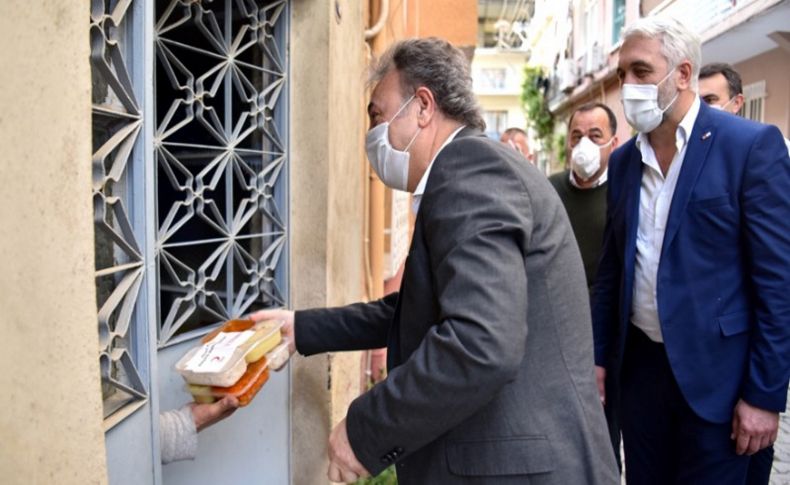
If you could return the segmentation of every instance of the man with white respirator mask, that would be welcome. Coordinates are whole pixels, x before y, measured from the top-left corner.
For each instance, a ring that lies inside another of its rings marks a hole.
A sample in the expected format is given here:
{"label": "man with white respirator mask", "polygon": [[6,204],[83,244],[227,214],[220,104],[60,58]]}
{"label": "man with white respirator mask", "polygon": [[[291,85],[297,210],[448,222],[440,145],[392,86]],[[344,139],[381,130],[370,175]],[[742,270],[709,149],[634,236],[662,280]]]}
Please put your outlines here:
{"label": "man with white respirator mask", "polygon": [[[616,116],[607,105],[597,102],[589,102],[575,109],[569,118],[566,151],[569,169],[549,176],[549,180],[557,192],[567,212],[583,260],[588,289],[591,289],[598,265],[606,219],[607,174],[609,157],[618,145]],[[607,384],[607,399],[603,404],[613,450],[619,466],[620,458],[620,431],[617,419],[617,383],[612,379]]]}
{"label": "man with white respirator mask", "polygon": [[596,272],[605,223],[607,174],[609,156],[618,145],[616,117],[610,108],[601,103],[592,102],[582,105],[574,111],[569,120],[566,150],[569,168],[562,172],[551,175],[549,179],[560,197],[566,209],[582,255],[588,287],[591,287]]}

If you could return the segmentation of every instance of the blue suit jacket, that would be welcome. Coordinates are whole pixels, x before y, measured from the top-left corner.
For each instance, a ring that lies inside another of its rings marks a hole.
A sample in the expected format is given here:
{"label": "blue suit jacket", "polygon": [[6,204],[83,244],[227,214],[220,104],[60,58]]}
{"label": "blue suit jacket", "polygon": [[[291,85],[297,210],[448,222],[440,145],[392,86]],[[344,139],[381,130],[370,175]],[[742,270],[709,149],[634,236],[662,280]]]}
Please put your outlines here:
{"label": "blue suit jacket", "polygon": [[[677,383],[690,407],[702,418],[716,423],[731,420],[735,403],[740,398],[755,406],[774,411],[784,411],[790,370],[790,159],[779,129],[714,110],[702,103],[688,142],[687,150],[669,213],[657,277],[657,307],[667,355]],[[601,259],[593,294],[593,318],[596,364],[606,367],[609,375],[619,373],[631,314],[642,167],[641,155],[633,138],[612,154],[610,162],[607,220]]]}

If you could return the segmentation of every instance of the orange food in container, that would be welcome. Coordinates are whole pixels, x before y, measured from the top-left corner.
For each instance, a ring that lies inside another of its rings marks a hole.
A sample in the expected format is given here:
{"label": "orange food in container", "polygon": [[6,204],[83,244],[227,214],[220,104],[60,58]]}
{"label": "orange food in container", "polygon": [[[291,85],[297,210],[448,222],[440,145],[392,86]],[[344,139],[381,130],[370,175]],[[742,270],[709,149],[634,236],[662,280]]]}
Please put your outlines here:
{"label": "orange food in container", "polygon": [[239,401],[239,405],[242,407],[250,403],[253,398],[266,382],[269,377],[268,360],[264,357],[249,365],[246,371],[236,383],[229,387],[188,385],[188,390],[193,396],[196,402],[203,403],[210,403],[223,397],[229,395],[235,396]]}
{"label": "orange food in container", "polygon": [[264,356],[278,346],[282,341],[281,330],[282,322],[271,320],[259,322],[248,320],[231,320],[204,337],[199,345],[187,352],[176,365],[176,369],[186,381],[188,390],[193,396],[196,402],[212,402],[227,395],[235,395],[239,400],[241,406],[246,406],[269,378],[269,362]]}

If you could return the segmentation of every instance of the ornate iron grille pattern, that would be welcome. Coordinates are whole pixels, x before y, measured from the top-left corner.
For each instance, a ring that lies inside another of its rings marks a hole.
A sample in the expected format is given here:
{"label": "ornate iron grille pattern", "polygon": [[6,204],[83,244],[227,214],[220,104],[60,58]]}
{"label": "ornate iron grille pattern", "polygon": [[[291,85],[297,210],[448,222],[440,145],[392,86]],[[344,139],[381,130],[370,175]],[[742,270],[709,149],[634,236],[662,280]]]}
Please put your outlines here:
{"label": "ornate iron grille pattern", "polygon": [[253,308],[286,304],[277,280],[282,278],[286,240],[286,226],[282,210],[287,200],[280,187],[286,165],[285,144],[277,127],[285,124],[284,90],[287,68],[282,50],[286,1],[222,0],[175,0],[157,3],[155,33],[156,68],[155,95],[156,124],[154,146],[156,164],[157,220],[156,255],[159,287],[159,346],[164,346],[190,337],[207,326],[242,314]]}
{"label": "ornate iron grille pattern", "polygon": [[[108,428],[138,408],[147,397],[146,359],[148,315],[155,315],[160,347],[203,333],[208,326],[259,307],[286,305],[281,287],[286,280],[286,220],[280,215],[287,212],[285,141],[277,129],[287,125],[285,99],[286,65],[285,58],[287,0],[160,0],[155,2],[154,40],[156,59],[144,59],[145,28],[135,16],[148,7],[132,0],[92,0],[90,22],[92,85],[93,186],[99,350],[105,418]],[[155,125],[153,147],[143,143],[143,109],[138,97],[141,92],[152,96]],[[157,304],[155,312],[146,310],[141,286],[156,285]],[[154,85],[146,85],[141,73],[146,62],[156,63]],[[154,181],[153,197],[146,200],[145,180]],[[146,246],[146,227],[156,234],[153,247]],[[145,269],[155,260],[156,274],[145,277]],[[156,221],[143,216],[155,212]]]}
{"label": "ornate iron grille pattern", "polygon": [[93,141],[92,174],[95,233],[95,258],[99,337],[100,345],[99,354],[105,419],[131,402],[142,402],[147,393],[131,352],[134,329],[132,324],[143,278],[144,258],[129,216],[130,177],[138,138],[142,125],[142,117],[125,57],[126,40],[132,0],[109,1],[93,0],[91,6],[90,27],[92,82],[92,137]]}

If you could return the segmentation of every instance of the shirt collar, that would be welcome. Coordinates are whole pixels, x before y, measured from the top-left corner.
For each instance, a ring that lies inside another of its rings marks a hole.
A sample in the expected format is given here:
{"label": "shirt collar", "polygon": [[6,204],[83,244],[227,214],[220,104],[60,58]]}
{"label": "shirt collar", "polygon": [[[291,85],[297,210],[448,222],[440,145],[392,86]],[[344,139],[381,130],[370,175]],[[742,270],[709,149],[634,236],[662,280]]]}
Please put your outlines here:
{"label": "shirt collar", "polygon": [[421,178],[413,194],[415,196],[421,196],[424,192],[431,169],[434,162],[440,153],[446,145],[450,143],[463,128],[465,128],[465,125],[462,125],[453,132],[449,136],[440,147],[429,164],[425,172]]}

